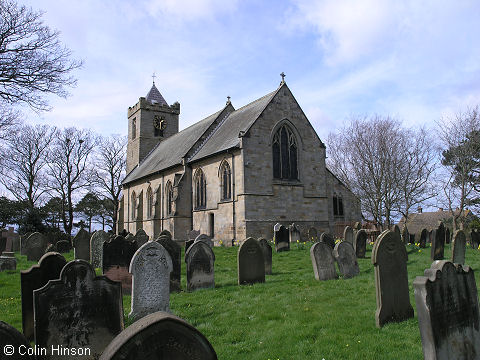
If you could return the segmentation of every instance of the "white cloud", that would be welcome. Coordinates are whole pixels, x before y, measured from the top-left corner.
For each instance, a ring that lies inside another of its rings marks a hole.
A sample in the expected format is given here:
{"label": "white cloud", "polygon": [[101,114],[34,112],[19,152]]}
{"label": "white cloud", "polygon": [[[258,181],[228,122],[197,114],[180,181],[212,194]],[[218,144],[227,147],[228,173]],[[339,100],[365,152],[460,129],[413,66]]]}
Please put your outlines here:
{"label": "white cloud", "polygon": [[219,14],[231,13],[236,9],[238,1],[212,0],[184,0],[180,1],[176,0],[151,0],[143,4],[152,16],[170,17],[173,20],[179,20],[188,21],[200,19],[212,19]]}

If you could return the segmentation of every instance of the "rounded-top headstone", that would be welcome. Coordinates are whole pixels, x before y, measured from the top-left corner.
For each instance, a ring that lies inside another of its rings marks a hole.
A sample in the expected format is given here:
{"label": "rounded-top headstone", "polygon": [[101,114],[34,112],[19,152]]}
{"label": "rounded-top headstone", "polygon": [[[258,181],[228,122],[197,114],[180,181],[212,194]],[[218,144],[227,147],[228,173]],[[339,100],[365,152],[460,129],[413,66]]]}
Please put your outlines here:
{"label": "rounded-top headstone", "polygon": [[333,251],[333,255],[338,265],[340,272],[344,278],[351,278],[356,276],[360,272],[355,251],[352,244],[346,241],[341,242],[337,243]]}
{"label": "rounded-top headstone", "polygon": [[357,258],[364,258],[366,253],[366,244],[368,236],[365,230],[361,229],[356,232],[354,242],[354,247]]}
{"label": "rounded-top headstone", "polygon": [[258,240],[259,244],[262,249],[264,258],[265,274],[268,275],[272,275],[272,249],[270,245],[267,241],[267,240],[263,238],[259,238]]}
{"label": "rounded-top headstone", "polygon": [[22,334],[15,328],[7,323],[0,321],[0,359],[18,360],[25,359],[29,359],[34,360],[35,356],[27,354],[29,350],[33,355],[33,351],[31,348],[29,343],[23,334]]}
{"label": "rounded-top headstone", "polygon": [[320,237],[320,242],[327,244],[332,250],[335,246],[335,241],[332,235],[328,233],[324,232],[323,232]]}
{"label": "rounded-top headstone", "polygon": [[241,244],[237,254],[238,278],[238,285],[247,284],[253,284],[259,282],[265,282],[265,270],[263,250],[258,242],[253,238],[249,237]]}
{"label": "rounded-top headstone", "polygon": [[88,232],[82,228],[78,231],[78,232],[73,239],[73,240],[75,259],[81,259],[86,261],[90,261],[90,236]]}
{"label": "rounded-top headstone", "polygon": [[354,239],[354,235],[353,228],[349,226],[346,226],[344,230],[344,231],[343,235],[344,241],[348,242],[353,245]]}
{"label": "rounded-top headstone", "polygon": [[198,242],[201,241],[208,245],[211,248],[213,248],[213,242],[210,237],[204,234],[201,234],[196,237],[194,242]]}
{"label": "rounded-top headstone", "polygon": [[47,239],[41,234],[37,232],[34,232],[26,239],[24,244],[22,244],[24,250],[23,253],[27,255],[27,260],[32,261],[38,261],[43,255],[48,245]]}
{"label": "rounded-top headstone", "polygon": [[[171,241],[172,239],[172,235],[170,231],[165,229],[161,231],[159,235],[159,237],[162,236],[167,236]],[[198,233],[197,237],[199,235]]]}
{"label": "rounded-top headstone", "polygon": [[175,241],[166,233],[162,234],[157,238],[156,242],[163,246],[166,249],[170,256],[172,261],[173,269],[170,276],[170,292],[177,292],[181,291],[181,246]]}
{"label": "rounded-top headstone", "polygon": [[94,268],[103,268],[103,246],[104,242],[109,241],[110,237],[105,231],[99,230],[94,233],[91,237],[90,242],[90,262]]}
{"label": "rounded-top headstone", "polygon": [[452,253],[452,261],[453,263],[464,264],[465,260],[466,244],[466,236],[463,230],[456,230],[453,236]]}
{"label": "rounded-top headstone", "polygon": [[203,241],[197,241],[189,247],[185,255],[186,268],[187,286],[187,290],[191,291],[204,288],[215,288],[214,277],[214,269],[215,255],[211,248]]}
{"label": "rounded-top headstone", "polygon": [[134,238],[137,244],[138,249],[139,248],[145,244],[147,241],[148,243],[149,238],[145,231],[143,229],[139,229],[136,233]]}
{"label": "rounded-top headstone", "polygon": [[332,254],[332,248],[324,242],[318,242],[313,244],[310,250],[310,253],[315,279],[320,280],[327,280],[339,278],[335,268],[335,260]]}

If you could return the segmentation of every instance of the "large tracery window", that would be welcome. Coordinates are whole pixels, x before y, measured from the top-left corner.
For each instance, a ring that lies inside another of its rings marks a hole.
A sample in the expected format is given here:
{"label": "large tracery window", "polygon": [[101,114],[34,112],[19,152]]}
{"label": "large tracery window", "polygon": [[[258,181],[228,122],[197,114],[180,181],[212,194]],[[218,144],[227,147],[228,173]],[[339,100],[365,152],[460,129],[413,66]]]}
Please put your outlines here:
{"label": "large tracery window", "polygon": [[225,161],[221,164],[220,168],[221,184],[221,200],[227,200],[231,199],[231,172],[230,167],[227,161]]}
{"label": "large tracery window", "polygon": [[273,138],[272,148],[273,158],[273,176],[275,179],[294,180],[298,180],[297,153],[297,142],[294,134],[287,125],[283,125],[278,129]]}
{"label": "large tracery window", "polygon": [[173,211],[173,187],[171,182],[169,180],[166,185],[165,191],[166,199],[166,209],[167,215],[172,215]]}
{"label": "large tracery window", "polygon": [[195,191],[195,209],[198,209],[205,208],[206,204],[206,182],[204,174],[202,170],[198,169],[195,175],[194,181]]}

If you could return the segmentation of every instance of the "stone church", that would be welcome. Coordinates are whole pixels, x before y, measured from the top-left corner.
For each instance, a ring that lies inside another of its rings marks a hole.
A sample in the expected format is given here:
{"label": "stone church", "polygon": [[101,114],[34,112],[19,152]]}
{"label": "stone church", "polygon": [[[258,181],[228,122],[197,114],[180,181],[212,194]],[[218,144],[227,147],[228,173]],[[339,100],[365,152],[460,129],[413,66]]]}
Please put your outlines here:
{"label": "stone church", "polygon": [[156,238],[163,229],[169,230],[177,241],[187,240],[190,230],[197,230],[212,237],[216,244],[230,245],[234,242],[241,242],[248,237],[272,239],[274,224],[279,223],[284,225],[297,224],[305,240],[309,229],[314,226],[319,236],[322,231],[340,233],[345,225],[361,220],[359,200],[325,167],[326,149],[287,85],[282,72],[282,81],[274,91],[242,107],[236,109],[230,100],[217,112],[180,131],[179,126],[180,104],[168,105],[154,83],[146,97],[140,97],[138,103],[128,109],[127,175],[123,182],[123,197],[120,204],[117,229],[134,233],[142,228],[151,238]]}

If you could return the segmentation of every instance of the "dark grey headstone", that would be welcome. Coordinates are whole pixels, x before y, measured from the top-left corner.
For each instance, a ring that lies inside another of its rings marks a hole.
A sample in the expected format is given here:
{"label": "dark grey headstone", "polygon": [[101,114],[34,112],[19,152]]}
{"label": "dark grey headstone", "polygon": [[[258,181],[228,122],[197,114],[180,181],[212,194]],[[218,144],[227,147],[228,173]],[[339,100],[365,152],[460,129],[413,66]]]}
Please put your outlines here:
{"label": "dark grey headstone", "polygon": [[27,260],[32,261],[38,261],[44,254],[48,244],[46,239],[41,233],[35,232],[30,235],[25,241],[23,245],[23,254],[27,255]]}
{"label": "dark grey headstone", "polygon": [[[163,229],[159,235],[159,237],[162,236],[167,236],[170,240],[174,240],[173,239],[171,232],[165,229],[164,230]],[[199,235],[198,233],[197,236]]]}
{"label": "dark grey headstone", "polygon": [[351,278],[356,276],[360,272],[355,251],[352,244],[346,241],[341,242],[337,243],[332,253],[338,265],[340,272],[344,278]]}
{"label": "dark grey headstone", "polygon": [[263,238],[259,238],[258,241],[261,248],[262,248],[264,259],[265,274],[268,275],[272,275],[272,249],[270,245],[267,241],[267,240]]}
{"label": "dark grey headstone", "polygon": [[425,248],[427,243],[427,241],[429,234],[427,230],[428,229],[422,229],[422,230],[418,236],[418,241],[420,249],[421,248]]}
{"label": "dark grey headstone", "polygon": [[466,244],[466,236],[463,230],[456,230],[453,236],[452,253],[452,262],[460,264],[464,264],[465,260]]}
{"label": "dark grey headstone", "polygon": [[187,240],[185,243],[185,253],[186,253],[188,249],[194,242],[194,240]]}
{"label": "dark grey headstone", "polygon": [[[121,284],[102,276],[96,277],[94,269],[89,263],[83,260],[74,260],[65,265],[58,280],[50,280],[48,284],[41,288],[34,291],[35,325],[35,341],[37,346],[49,349],[59,346],[66,348],[90,348],[90,355],[80,357],[84,359],[97,359],[110,342],[123,330],[123,310]],[[65,356],[50,353],[45,359],[65,359]]]}
{"label": "dark grey headstone", "polygon": [[447,227],[446,226],[445,233],[445,242],[446,244],[450,244],[451,240],[451,236],[450,229]]}
{"label": "dark grey headstone", "polygon": [[136,233],[134,239],[136,241],[138,249],[146,243],[148,242],[149,238],[145,231],[143,229],[139,229]]}
{"label": "dark grey headstone", "polygon": [[480,359],[480,326],[477,289],[473,271],[470,267],[445,261],[434,261],[429,269],[425,269],[425,276],[417,276],[413,283],[420,331],[422,342],[424,359]]}
{"label": "dark grey headstone", "polygon": [[204,288],[214,288],[215,285],[214,280],[214,268],[215,256],[211,248],[203,241],[197,241],[190,246],[185,255],[187,284],[187,290],[192,291]]}
{"label": "dark grey headstone", "polygon": [[274,227],[274,232],[275,248],[276,252],[289,251],[290,249],[289,234],[289,230],[281,224],[277,223]]}
{"label": "dark grey headstone", "polygon": [[335,246],[335,241],[332,235],[328,233],[324,232],[320,235],[320,239],[319,242],[322,242],[330,246],[330,247],[332,250]]}
{"label": "dark grey headstone", "polygon": [[208,245],[211,248],[213,248],[214,244],[210,237],[204,234],[201,234],[196,237],[194,242],[198,242],[201,241]]}
{"label": "dark grey headstone", "polygon": [[124,267],[128,269],[131,260],[133,256],[137,249],[137,245],[135,242],[129,241],[119,235],[115,237],[115,238],[103,243],[103,272],[105,273],[109,268],[114,267]]}
{"label": "dark grey headstone", "polygon": [[13,252],[8,252],[4,251],[0,257],[0,272],[8,270],[16,270],[16,266],[17,264],[16,259]]}
{"label": "dark grey headstone", "polygon": [[353,247],[354,239],[354,235],[353,228],[349,226],[346,226],[344,230],[343,235],[344,241],[349,242]]}
{"label": "dark grey headstone", "polygon": [[432,237],[431,254],[431,260],[442,260],[444,257],[445,232],[445,228],[443,223],[441,222],[438,227],[438,228],[434,230]]}
{"label": "dark grey headstone", "polygon": [[103,268],[103,246],[104,242],[111,240],[109,234],[102,230],[98,230],[91,236],[90,241],[90,262],[94,268]]}
{"label": "dark grey headstone", "polygon": [[308,241],[314,242],[318,242],[318,233],[315,227],[310,227],[308,231]]}
{"label": "dark grey headstone", "polygon": [[63,268],[67,263],[64,257],[58,253],[53,252],[44,254],[37,265],[33,265],[29,270],[21,271],[20,275],[21,279],[22,314],[23,333],[28,340],[32,340],[34,334],[33,291],[42,287],[47,284],[49,280],[59,279],[62,268]]}
{"label": "dark grey headstone", "polygon": [[188,239],[191,240],[195,240],[195,239],[199,234],[200,236],[200,231],[198,230],[191,230],[188,235]]}
{"label": "dark grey headstone", "polygon": [[408,229],[406,225],[404,225],[402,229],[401,237],[402,241],[405,245],[410,242],[410,235]]}
{"label": "dark grey headstone", "polygon": [[376,293],[377,310],[375,315],[377,327],[381,327],[389,322],[400,322],[405,320],[414,316],[414,312],[410,303],[407,266],[407,256],[406,249],[399,235],[395,232],[385,230],[377,239],[374,244],[372,251],[372,262],[374,266]]}
{"label": "dark grey headstone", "polygon": [[301,235],[300,231],[298,227],[295,223],[292,223],[289,227],[289,235],[290,243],[296,243],[301,241]]}
{"label": "dark grey headstone", "polygon": [[474,249],[478,249],[480,245],[480,233],[473,229],[470,234],[470,243],[472,248]]}
{"label": "dark grey headstone", "polygon": [[392,229],[392,231],[396,232],[401,238],[401,231],[398,225],[395,224]]}
{"label": "dark grey headstone", "polygon": [[58,240],[56,244],[56,248],[57,252],[62,253],[66,253],[70,252],[72,247],[69,241],[67,240]]}
{"label": "dark grey headstone", "polygon": [[316,280],[327,280],[339,278],[335,268],[335,260],[332,254],[332,248],[324,242],[318,242],[313,244],[310,250],[310,255],[312,263],[314,274]]}
{"label": "dark grey headstone", "polygon": [[29,351],[33,354],[33,350],[30,345],[26,338],[16,329],[12,326],[0,320],[0,359],[5,360],[23,360],[21,359],[35,360],[35,355],[28,355]]}
{"label": "dark grey headstone", "polygon": [[162,234],[156,241],[164,247],[168,252],[171,258],[173,269],[170,275],[170,292],[177,292],[181,291],[181,246],[169,237],[168,234]]}
{"label": "dark grey headstone", "polygon": [[265,282],[265,268],[263,251],[259,243],[253,238],[249,237],[241,244],[237,254],[238,276],[238,285],[260,283]]}
{"label": "dark grey headstone", "polygon": [[113,340],[105,350],[99,360],[132,360],[136,359],[149,360],[190,360],[194,359],[199,360],[216,360],[217,356],[212,346],[205,337],[191,325],[179,318],[170,314],[163,312],[157,312],[144,317],[137,321],[122,332]]}
{"label": "dark grey headstone", "polygon": [[78,232],[73,239],[74,253],[75,259],[81,259],[86,261],[90,261],[90,236],[88,232],[82,228],[78,231]]}
{"label": "dark grey headstone", "polygon": [[366,253],[366,244],[368,236],[365,230],[361,229],[356,232],[354,242],[354,247],[357,258],[364,258]]}

